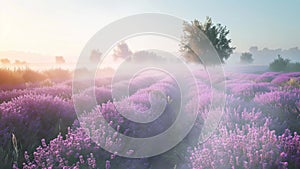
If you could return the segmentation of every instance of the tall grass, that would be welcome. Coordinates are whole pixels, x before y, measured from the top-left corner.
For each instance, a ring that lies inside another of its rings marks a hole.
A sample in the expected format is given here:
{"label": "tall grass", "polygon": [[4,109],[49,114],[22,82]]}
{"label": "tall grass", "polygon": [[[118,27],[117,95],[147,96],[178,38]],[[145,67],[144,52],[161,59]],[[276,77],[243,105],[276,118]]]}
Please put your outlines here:
{"label": "tall grass", "polygon": [[0,68],[0,88],[11,89],[20,88],[24,87],[26,83],[31,83],[42,82],[46,80],[49,80],[55,82],[59,82],[67,80],[70,80],[72,77],[72,72],[68,70],[60,69],[54,69],[43,71],[38,71],[32,70],[28,68],[24,69],[16,69],[12,70],[8,69]]}

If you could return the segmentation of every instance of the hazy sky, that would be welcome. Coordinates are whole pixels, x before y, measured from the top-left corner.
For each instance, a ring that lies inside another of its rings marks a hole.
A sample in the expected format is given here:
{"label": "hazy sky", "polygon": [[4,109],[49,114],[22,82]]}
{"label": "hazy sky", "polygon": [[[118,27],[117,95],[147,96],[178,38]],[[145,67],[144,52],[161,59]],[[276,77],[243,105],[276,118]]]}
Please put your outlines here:
{"label": "hazy sky", "polygon": [[38,0],[0,0],[0,51],[7,51],[9,50],[31,52],[39,53],[52,56],[61,55],[68,58],[73,57],[77,57],[87,41],[99,30],[107,24],[123,17],[139,13],[152,12],[170,14],[184,19],[189,21],[196,18],[203,22],[206,16],[211,16],[214,21],[226,25],[231,32],[230,36],[238,51],[246,51],[251,46],[274,48],[283,48],[287,49],[293,47],[300,46],[300,24],[299,20],[300,12],[300,1],[295,0],[287,1],[272,0],[258,1],[238,1],[228,0],[224,1],[210,0],[203,1],[199,0],[190,1],[168,0],[163,1],[153,0],[138,0],[100,1],[102,0],[89,1],[69,0],[71,1],[55,0],[44,1]]}

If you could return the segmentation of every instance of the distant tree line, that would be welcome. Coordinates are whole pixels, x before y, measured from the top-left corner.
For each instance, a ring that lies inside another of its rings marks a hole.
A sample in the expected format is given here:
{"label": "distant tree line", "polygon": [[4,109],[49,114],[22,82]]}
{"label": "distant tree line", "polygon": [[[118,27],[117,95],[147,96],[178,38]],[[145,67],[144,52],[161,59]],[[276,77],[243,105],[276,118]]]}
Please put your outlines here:
{"label": "distant tree line", "polygon": [[[3,64],[11,64],[12,62],[7,58],[2,58],[1,60],[0,58],[0,63]],[[26,61],[14,60],[16,61],[12,64],[21,65],[23,65],[28,63]]]}
{"label": "distant tree line", "polygon": [[[15,60],[15,62],[11,62],[8,58],[1,58],[0,61],[1,64],[11,64],[20,65],[24,65],[28,63],[25,61]],[[63,56],[55,56],[55,63],[58,64],[62,64],[66,63],[66,62]]]}

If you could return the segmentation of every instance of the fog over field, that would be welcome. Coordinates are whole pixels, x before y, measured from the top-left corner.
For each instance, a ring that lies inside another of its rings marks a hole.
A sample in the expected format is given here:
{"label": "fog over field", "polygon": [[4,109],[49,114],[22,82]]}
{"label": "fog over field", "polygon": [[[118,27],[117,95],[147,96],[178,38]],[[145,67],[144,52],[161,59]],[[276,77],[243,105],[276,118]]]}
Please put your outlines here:
{"label": "fog over field", "polygon": [[151,0],[112,1],[96,0],[92,1],[74,0],[70,1],[52,0],[0,0],[0,169],[252,169],[300,169],[300,21],[300,1],[261,1],[255,0],[247,1],[167,0],[163,1]]}

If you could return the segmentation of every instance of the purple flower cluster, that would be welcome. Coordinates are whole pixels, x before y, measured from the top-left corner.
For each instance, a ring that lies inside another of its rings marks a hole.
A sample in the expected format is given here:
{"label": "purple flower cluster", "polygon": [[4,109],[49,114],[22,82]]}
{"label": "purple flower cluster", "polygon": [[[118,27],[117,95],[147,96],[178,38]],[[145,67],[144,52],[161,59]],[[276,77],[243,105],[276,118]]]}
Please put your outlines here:
{"label": "purple flower cluster", "polygon": [[294,72],[290,73],[280,74],[274,78],[271,82],[271,83],[279,85],[289,85],[288,82],[289,81],[293,79],[297,82],[299,82],[300,78],[300,73],[298,72]]}
{"label": "purple flower cluster", "polygon": [[287,128],[293,131],[295,131],[300,132],[300,124],[299,120],[300,116],[300,110],[298,105],[297,104],[300,99],[300,93],[298,89],[293,89],[294,92],[288,91],[275,91],[255,96],[254,101],[259,108],[268,116],[272,119],[272,123],[270,127],[271,129],[275,129],[278,133],[282,133]]}
{"label": "purple flower cluster", "polygon": [[263,82],[259,83],[251,82],[252,83],[247,82],[249,83],[235,83],[227,84],[227,88],[228,92],[233,94],[235,96],[246,100],[250,100],[252,99],[258,94],[269,92],[270,92],[273,86],[268,83]]}
{"label": "purple flower cluster", "polygon": [[265,73],[264,73],[260,75],[257,76],[255,80],[257,82],[270,82],[276,77],[281,74],[278,72],[267,72]]}
{"label": "purple flower cluster", "polygon": [[16,134],[17,138],[28,141],[28,144],[32,143],[32,140],[27,140],[28,137],[34,138],[37,136],[43,138],[53,138],[60,132],[66,131],[67,127],[71,125],[75,118],[75,113],[71,102],[58,97],[54,97],[49,95],[40,95],[30,94],[28,95],[20,96],[11,100],[11,101],[0,104],[1,118],[0,129],[9,128],[12,132]]}
{"label": "purple flower cluster", "polygon": [[48,146],[43,138],[41,141],[41,146],[39,146],[33,154],[33,158],[31,161],[30,157],[26,151],[24,155],[25,159],[23,166],[24,169],[49,168],[96,168],[96,158],[94,155],[96,151],[100,148],[88,138],[83,129],[79,128],[75,130],[71,130],[69,127],[67,135],[65,135],[65,139],[59,134],[55,139],[51,140]]}
{"label": "purple flower cluster", "polygon": [[74,98],[76,98],[76,107],[78,112],[88,112],[92,110],[94,105],[93,105],[91,101],[92,99],[93,93],[95,94],[95,98],[98,104],[100,105],[109,101],[112,101],[111,91],[109,88],[103,87],[95,87],[93,88],[89,88],[80,93],[73,95]]}
{"label": "purple flower cluster", "polygon": [[300,93],[298,92],[294,92],[278,91],[274,91],[272,92],[266,93],[258,95],[255,96],[254,101],[262,106],[274,107],[284,113],[298,114],[300,113],[297,106],[297,103],[300,99]]}
{"label": "purple flower cluster", "polygon": [[[146,168],[148,164],[146,160],[140,159],[123,159],[114,155],[104,151],[96,144],[90,139],[88,135],[86,130],[82,128],[72,129],[69,128],[67,133],[64,138],[59,134],[55,139],[51,140],[48,145],[43,138],[41,141],[41,146],[37,147],[36,151],[33,154],[33,158],[31,159],[27,152],[24,153],[25,161],[22,165],[22,169],[52,168],[67,168],[71,169],[88,168],[103,168],[107,169],[124,167],[129,168]],[[105,137],[105,134],[103,134],[99,137],[101,137],[108,141],[112,138]],[[108,142],[105,144],[109,144]]]}
{"label": "purple flower cluster", "polygon": [[[75,112],[71,102],[60,98],[48,95],[43,95],[29,94],[14,98],[10,101],[0,104],[0,144],[5,152],[10,152],[7,154],[11,154],[11,135],[14,134],[17,140],[18,146],[18,150],[17,154],[21,157],[21,155],[26,149],[31,152],[39,143],[40,139],[44,138],[48,141],[56,136],[59,132],[66,133],[68,126],[71,126],[75,118]],[[15,155],[11,155],[7,158],[12,159]],[[24,159],[20,158],[17,160],[21,161]]]}
{"label": "purple flower cluster", "polygon": [[190,158],[191,162],[191,166],[193,169],[206,168],[213,168],[217,169],[226,168],[243,168],[247,169],[258,168],[262,168],[266,169],[271,168],[300,168],[299,149],[299,136],[297,135],[292,136],[288,131],[286,135],[279,136],[281,137],[276,136],[274,131],[270,131],[266,122],[266,124],[261,127],[252,127],[249,125],[245,125],[242,129],[236,128],[233,130],[228,130],[225,126],[220,128],[217,134],[206,142],[191,150],[191,154]]}
{"label": "purple flower cluster", "polygon": [[296,132],[292,133],[287,129],[283,134],[278,137],[279,142],[280,154],[282,163],[287,164],[289,164],[289,167],[292,168],[299,168],[300,166],[300,134],[299,136]]}
{"label": "purple flower cluster", "polygon": [[30,94],[43,95],[49,95],[59,97],[65,99],[71,99],[72,91],[71,87],[70,86],[62,85],[59,84],[54,86],[49,86],[32,88],[22,89],[5,90],[1,91],[0,89],[0,103],[9,101],[16,97]]}

